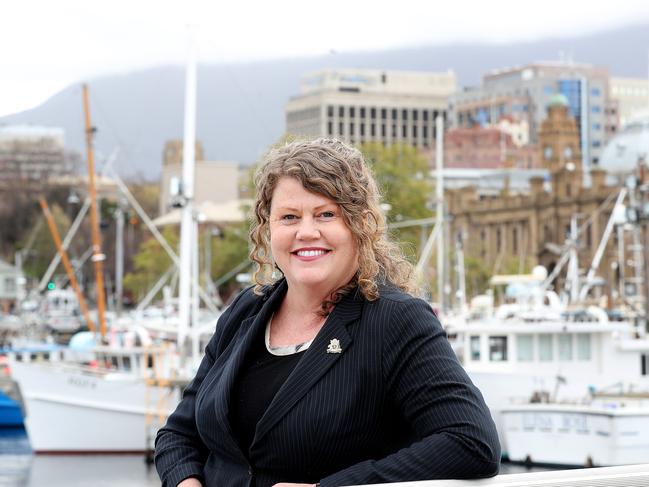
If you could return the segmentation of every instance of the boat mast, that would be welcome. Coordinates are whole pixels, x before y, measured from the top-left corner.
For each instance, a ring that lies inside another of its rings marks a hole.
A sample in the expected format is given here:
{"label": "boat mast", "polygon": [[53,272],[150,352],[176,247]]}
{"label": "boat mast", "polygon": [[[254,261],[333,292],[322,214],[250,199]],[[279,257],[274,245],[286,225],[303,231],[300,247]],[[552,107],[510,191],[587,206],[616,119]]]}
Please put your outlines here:
{"label": "boat mast", "polygon": [[49,206],[44,198],[40,196],[39,202],[58,252],[67,274],[70,283],[76,295],[79,305],[81,311],[88,327],[92,332],[96,331],[95,325],[91,318],[84,298],[76,278],[74,271],[68,258],[67,253],[51,213]]}
{"label": "boat mast", "polygon": [[97,198],[95,183],[94,152],[93,151],[93,137],[95,130],[91,125],[87,85],[83,83],[83,100],[85,119],[85,128],[88,170],[88,185],[89,195],[91,202],[91,210],[90,214],[91,218],[92,242],[93,255],[91,259],[94,263],[96,286],[96,293],[98,316],[101,336],[104,337],[106,333],[105,310],[105,296],[103,274],[103,261],[106,255],[101,252],[101,239],[99,229]]}
{"label": "boat mast", "polygon": [[444,199],[443,176],[443,152],[444,120],[440,113],[436,119],[436,216],[437,240],[437,268],[438,300],[440,312],[444,312],[445,308],[444,297],[445,286],[444,279],[445,274],[444,269],[444,263],[445,259],[444,250],[444,233],[443,229],[444,217]]}
{"label": "boat mast", "polygon": [[123,296],[123,286],[124,254],[124,215],[122,198],[119,199],[115,215],[116,219],[116,240],[115,263],[115,296],[116,312],[118,317],[121,316]]}
{"label": "boat mast", "polygon": [[180,255],[179,310],[178,347],[182,350],[188,333],[191,321],[191,311],[193,255],[195,251],[196,243],[193,237],[194,230],[193,217],[195,142],[196,94],[196,67],[193,32],[190,27],[187,64],[186,71],[183,152],[183,167],[181,189],[180,194],[183,202],[180,238]]}

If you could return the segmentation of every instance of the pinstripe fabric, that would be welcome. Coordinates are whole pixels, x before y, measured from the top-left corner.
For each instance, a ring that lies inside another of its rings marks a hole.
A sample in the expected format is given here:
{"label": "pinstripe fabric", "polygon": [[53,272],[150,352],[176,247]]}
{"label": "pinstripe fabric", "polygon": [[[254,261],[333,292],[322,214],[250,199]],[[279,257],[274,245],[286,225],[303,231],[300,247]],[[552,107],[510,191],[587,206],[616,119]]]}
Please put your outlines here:
{"label": "pinstripe fabric", "polygon": [[[320,482],[322,487],[443,478],[469,478],[495,475],[498,471],[500,450],[494,425],[480,393],[472,384],[453,354],[440,324],[426,303],[389,287],[381,288],[379,300],[367,302],[358,294],[347,296],[336,306],[312,344],[273,400],[259,423],[249,451],[242,453],[232,437],[228,419],[230,393],[253,336],[257,336],[286,292],[286,283],[282,281],[263,297],[255,296],[251,290],[244,291],[222,316],[194,381],[188,386],[178,407],[158,434],[156,441],[156,465],[164,486],[174,486],[184,478],[196,476],[207,486],[270,486],[277,482]],[[342,354],[325,353],[333,338],[340,340]]]}

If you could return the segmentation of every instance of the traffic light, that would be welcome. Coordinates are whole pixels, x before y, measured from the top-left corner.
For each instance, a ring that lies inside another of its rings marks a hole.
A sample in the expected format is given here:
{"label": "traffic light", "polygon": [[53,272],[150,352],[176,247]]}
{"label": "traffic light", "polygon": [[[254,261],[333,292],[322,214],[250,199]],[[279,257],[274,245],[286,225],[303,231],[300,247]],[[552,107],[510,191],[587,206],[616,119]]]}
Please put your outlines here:
{"label": "traffic light", "polygon": [[47,290],[54,290],[56,288],[56,284],[52,281],[49,281],[47,285]]}

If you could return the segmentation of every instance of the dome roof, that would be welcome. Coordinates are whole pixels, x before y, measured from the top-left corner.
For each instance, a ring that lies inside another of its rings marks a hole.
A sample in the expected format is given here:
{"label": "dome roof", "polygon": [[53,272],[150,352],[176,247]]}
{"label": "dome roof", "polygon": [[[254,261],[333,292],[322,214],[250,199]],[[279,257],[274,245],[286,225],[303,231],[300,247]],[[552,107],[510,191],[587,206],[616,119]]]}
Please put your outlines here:
{"label": "dome roof", "polygon": [[560,93],[555,93],[549,98],[548,103],[548,107],[559,106],[569,106],[569,102],[566,96]]}
{"label": "dome roof", "polygon": [[629,173],[635,170],[637,166],[638,159],[642,157],[647,162],[649,162],[649,113],[630,123],[608,143],[603,152],[598,165],[601,168],[612,174]]}

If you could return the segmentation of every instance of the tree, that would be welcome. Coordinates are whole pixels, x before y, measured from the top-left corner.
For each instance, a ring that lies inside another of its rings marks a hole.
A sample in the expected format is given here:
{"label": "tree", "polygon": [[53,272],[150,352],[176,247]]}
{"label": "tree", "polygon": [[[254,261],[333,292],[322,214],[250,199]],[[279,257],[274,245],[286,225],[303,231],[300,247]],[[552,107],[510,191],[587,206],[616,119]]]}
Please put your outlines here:
{"label": "tree", "polygon": [[[433,213],[430,208],[432,189],[432,184],[427,177],[428,169],[428,163],[418,152],[416,148],[408,145],[396,144],[386,148],[380,143],[367,143],[360,146],[366,160],[373,170],[383,196],[383,201],[391,206],[386,212],[387,222],[395,222],[432,217]],[[394,238],[401,242],[404,252],[412,261],[416,261],[421,251],[422,227],[407,227],[390,232]],[[423,237],[429,236],[425,233]]]}
{"label": "tree", "polygon": [[[30,249],[25,249],[27,254],[23,256],[23,271],[27,277],[39,279],[43,276],[58,250],[51,235],[47,224],[44,222],[35,229],[36,233],[33,237]],[[57,203],[50,207],[51,211],[52,217],[62,239],[70,225],[70,219]],[[20,242],[23,249],[30,235],[24,237],[25,242]],[[59,264],[59,273],[64,273],[63,266]],[[73,255],[68,251],[68,256],[72,259]],[[40,218],[44,219],[41,213]]]}
{"label": "tree", "polygon": [[[214,281],[219,281],[244,262],[250,262],[248,257],[249,251],[248,237],[249,225],[247,221],[242,223],[229,225],[221,229],[220,238],[212,239],[211,266],[211,275]],[[233,274],[226,280],[219,285],[219,293],[223,299],[227,302],[228,296],[239,287],[235,277],[237,273],[251,272],[252,265],[250,265],[245,268],[240,269],[239,272]]]}
{"label": "tree", "polygon": [[[123,285],[125,292],[131,294],[136,301],[140,301],[172,264],[172,259],[153,236],[151,236],[140,244],[137,254],[133,258],[134,271],[129,273],[124,276]],[[162,233],[163,236],[172,249],[178,249],[178,245],[179,239],[177,229],[173,227],[166,227]]]}

